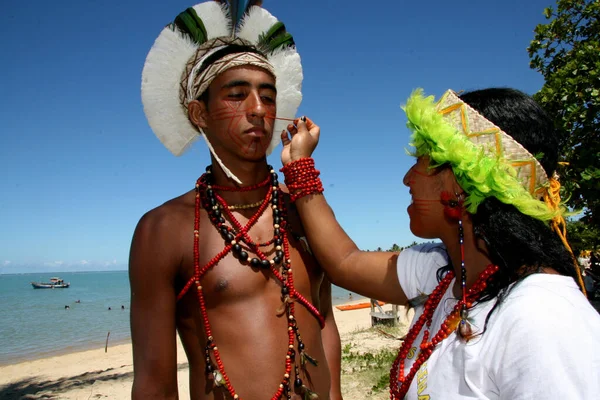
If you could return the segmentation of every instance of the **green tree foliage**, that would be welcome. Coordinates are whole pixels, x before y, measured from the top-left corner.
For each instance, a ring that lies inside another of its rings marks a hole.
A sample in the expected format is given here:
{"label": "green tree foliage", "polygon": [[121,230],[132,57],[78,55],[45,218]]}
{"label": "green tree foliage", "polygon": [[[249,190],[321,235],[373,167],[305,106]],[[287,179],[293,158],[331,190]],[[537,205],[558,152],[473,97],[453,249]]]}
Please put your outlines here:
{"label": "green tree foliage", "polygon": [[579,220],[577,221],[567,221],[568,241],[576,257],[580,255],[581,251],[588,250],[600,250],[600,231],[597,227]]}
{"label": "green tree foliage", "polygon": [[388,251],[395,252],[399,252],[403,250],[403,248],[399,246],[395,243],[393,245]]}
{"label": "green tree foliage", "polygon": [[555,8],[546,8],[543,13],[549,22],[535,27],[535,36],[528,49],[531,68],[541,72],[545,79],[544,87],[533,97],[555,118],[556,127],[565,134],[562,144],[562,161],[569,165],[559,170],[562,184],[568,196],[567,204],[575,209],[584,210],[582,221],[600,228],[600,17],[600,0],[558,0]]}

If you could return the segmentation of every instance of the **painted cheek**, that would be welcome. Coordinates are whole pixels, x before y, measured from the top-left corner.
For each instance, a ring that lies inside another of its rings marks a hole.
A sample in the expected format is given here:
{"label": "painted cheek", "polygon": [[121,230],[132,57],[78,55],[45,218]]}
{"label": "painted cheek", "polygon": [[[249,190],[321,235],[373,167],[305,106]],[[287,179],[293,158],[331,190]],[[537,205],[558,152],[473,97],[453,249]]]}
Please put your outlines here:
{"label": "painted cheek", "polygon": [[[415,213],[424,216],[432,215],[433,207],[440,203],[440,199],[434,199],[427,196],[419,195],[415,195],[414,192],[419,190],[413,190],[413,208]],[[416,175],[421,176],[422,186],[424,185],[429,186],[433,177],[417,170],[413,168],[413,171]],[[415,189],[414,185],[417,184],[417,179],[412,178],[407,181],[411,187],[411,188]]]}
{"label": "painted cheek", "polygon": [[250,138],[246,140],[241,132],[242,124],[246,119],[247,113],[251,108],[240,101],[223,101],[220,107],[214,109],[211,113],[212,120],[226,122],[226,132],[228,140],[233,143],[236,147],[240,148],[245,155],[251,156],[265,153],[271,141],[274,122],[276,112],[274,107],[267,107],[268,110],[265,116],[265,130],[272,134],[259,137]]}

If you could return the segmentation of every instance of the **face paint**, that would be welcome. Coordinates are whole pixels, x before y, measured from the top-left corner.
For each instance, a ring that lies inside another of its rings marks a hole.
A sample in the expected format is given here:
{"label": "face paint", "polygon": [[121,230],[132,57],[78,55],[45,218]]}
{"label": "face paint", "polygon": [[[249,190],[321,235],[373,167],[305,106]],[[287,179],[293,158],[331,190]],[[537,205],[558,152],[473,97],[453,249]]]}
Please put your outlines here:
{"label": "face paint", "polygon": [[271,142],[274,123],[276,115],[276,96],[274,90],[274,81],[271,75],[261,70],[240,68],[227,71],[213,82],[218,89],[210,97],[215,99],[210,104],[208,116],[211,121],[211,132],[220,136],[217,140],[221,142],[222,146],[241,155],[254,158],[264,156]]}
{"label": "face paint", "polygon": [[411,231],[417,236],[425,238],[437,238],[437,229],[443,216],[443,206],[440,199],[440,186],[439,175],[430,169],[428,159],[424,157],[419,157],[415,165],[411,167],[404,177],[404,184],[410,188],[411,203],[407,209],[410,219],[410,223]]}

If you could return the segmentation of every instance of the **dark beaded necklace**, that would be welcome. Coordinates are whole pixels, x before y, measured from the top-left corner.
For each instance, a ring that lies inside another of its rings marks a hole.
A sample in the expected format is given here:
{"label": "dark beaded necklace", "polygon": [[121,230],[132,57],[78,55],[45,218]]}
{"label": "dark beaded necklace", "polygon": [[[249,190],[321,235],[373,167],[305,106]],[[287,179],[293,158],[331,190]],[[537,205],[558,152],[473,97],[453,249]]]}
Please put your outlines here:
{"label": "dark beaded necklace", "polygon": [[[191,284],[195,284],[203,320],[203,324],[207,340],[205,350],[206,374],[214,379],[215,385],[225,387],[234,399],[242,399],[233,387],[225,370],[209,321],[201,280],[207,271],[216,266],[221,259],[230,252],[242,263],[258,269],[268,270],[281,285],[282,305],[281,315],[286,314],[288,322],[288,347],[285,359],[285,371],[281,382],[271,400],[278,400],[285,397],[290,400],[293,391],[290,377],[293,364],[296,377],[292,385],[297,389],[304,388],[296,358],[295,341],[300,355],[300,363],[303,367],[307,361],[316,365],[316,361],[305,352],[305,346],[302,340],[295,316],[295,302],[302,304],[318,319],[323,328],[324,320],[316,308],[295,289],[288,241],[286,208],[276,172],[269,165],[270,177],[257,185],[236,189],[243,192],[259,189],[270,185],[264,200],[257,211],[244,226],[236,219],[225,201],[216,191],[221,190],[233,191],[234,189],[214,185],[210,166],[207,172],[198,179],[196,186],[196,200],[194,230],[194,277],[188,284],[180,296],[184,293]],[[219,232],[225,241],[225,248],[200,269],[199,260],[199,233],[200,207],[205,208],[211,222]],[[273,213],[273,238],[265,243],[256,243],[249,237],[248,232],[270,205]],[[270,259],[259,249],[270,244],[275,244],[274,257]],[[226,225],[226,216],[233,226]],[[211,351],[216,363],[215,367],[211,357]],[[248,250],[256,255],[251,257]]]}

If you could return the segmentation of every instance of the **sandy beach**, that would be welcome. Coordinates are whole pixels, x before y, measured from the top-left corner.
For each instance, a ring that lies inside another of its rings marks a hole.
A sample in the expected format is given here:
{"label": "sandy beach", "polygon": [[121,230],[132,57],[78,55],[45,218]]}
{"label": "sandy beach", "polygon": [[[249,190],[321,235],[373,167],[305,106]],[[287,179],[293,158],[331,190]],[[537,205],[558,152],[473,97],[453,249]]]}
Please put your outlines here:
{"label": "sandy beach", "polygon": [[[62,355],[0,367],[0,399],[5,400],[36,399],[60,399],[77,400],[100,399],[129,399],[133,376],[131,344],[124,344],[112,346],[109,344],[107,352],[102,348]],[[342,347],[351,342],[354,351],[375,351],[382,348],[397,349],[400,341],[367,329],[371,327],[370,308],[347,311],[340,311],[334,307],[334,314],[341,337]],[[180,342],[178,348],[178,366],[179,398],[183,400],[189,399],[187,359]],[[342,386],[345,400],[365,400],[365,394],[353,384],[347,373],[342,379]],[[407,314],[401,306],[399,312],[401,326],[406,326],[413,314]],[[358,299],[345,304],[367,303],[369,299]],[[384,310],[391,310],[391,305],[383,305]]]}

